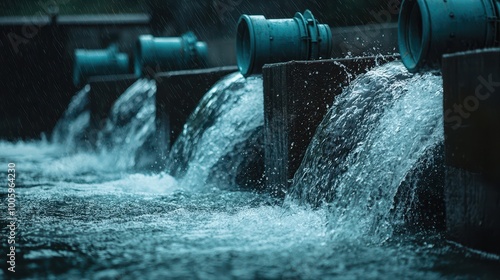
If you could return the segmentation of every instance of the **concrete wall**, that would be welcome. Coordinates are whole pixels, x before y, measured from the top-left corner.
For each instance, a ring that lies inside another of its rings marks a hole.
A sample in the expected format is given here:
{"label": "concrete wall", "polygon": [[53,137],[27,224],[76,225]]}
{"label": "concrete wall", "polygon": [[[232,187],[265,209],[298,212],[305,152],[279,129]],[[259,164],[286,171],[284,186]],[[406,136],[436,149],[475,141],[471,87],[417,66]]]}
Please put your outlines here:
{"label": "concrete wall", "polygon": [[445,193],[447,229],[450,238],[464,245],[491,252],[500,253],[500,110],[500,94],[500,49],[494,49],[478,50],[444,56],[442,69],[444,90],[444,104],[445,152],[446,174]]}

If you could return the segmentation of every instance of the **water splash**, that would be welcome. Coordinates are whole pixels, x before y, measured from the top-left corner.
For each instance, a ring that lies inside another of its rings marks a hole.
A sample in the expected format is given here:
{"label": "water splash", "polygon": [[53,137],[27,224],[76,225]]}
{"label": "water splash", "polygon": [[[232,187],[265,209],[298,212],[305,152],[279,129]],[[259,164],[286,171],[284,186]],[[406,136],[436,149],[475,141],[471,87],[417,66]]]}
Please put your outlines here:
{"label": "water splash", "polygon": [[261,77],[244,78],[238,73],[230,75],[219,82],[206,94],[187,122],[181,135],[173,146],[167,162],[167,168],[176,178],[183,178],[182,183],[187,186],[196,187],[212,184],[219,188],[241,186],[251,183],[255,185],[262,174],[262,170],[246,170],[253,166],[263,166],[263,164],[253,164],[257,161],[262,161],[263,146],[262,142],[263,136],[262,131],[264,122],[263,109],[263,86]]}
{"label": "water splash", "polygon": [[148,145],[151,144],[153,135],[155,130],[155,103],[156,85],[154,80],[140,79],[127,89],[120,97],[113,106],[105,126],[99,134],[97,144],[101,152],[106,154],[113,159],[118,169],[141,168],[149,166],[153,159],[153,154],[148,152]]}
{"label": "water splash", "polygon": [[[497,278],[500,273],[497,255],[484,255],[446,242],[441,235],[430,234],[396,236],[383,244],[371,243],[356,239],[368,226],[363,215],[377,223],[376,217],[387,217],[386,198],[402,188],[397,181],[413,180],[422,166],[433,169],[432,155],[439,154],[442,138],[441,123],[440,90],[434,90],[440,79],[431,75],[409,75],[396,64],[377,69],[356,81],[349,91],[338,98],[336,104],[323,123],[304,163],[302,174],[295,184],[308,183],[309,189],[297,189],[295,194],[306,201],[322,203],[337,198],[338,190],[346,191],[350,185],[358,195],[345,196],[360,202],[348,201],[345,206],[332,204],[333,215],[327,207],[316,209],[291,203],[285,207],[278,206],[265,194],[212,189],[206,192],[181,187],[173,178],[165,174],[149,175],[128,173],[116,168],[115,158],[106,156],[104,152],[67,154],[59,145],[45,141],[10,143],[0,141],[0,162],[15,162],[19,175],[16,192],[21,206],[16,213],[21,225],[22,249],[17,257],[29,267],[16,272],[19,277],[30,279],[47,278],[51,279],[186,278],[220,279],[222,275],[233,278],[253,279],[302,278],[310,279],[333,278],[409,278],[416,279]],[[189,159],[222,173],[228,171],[220,166],[235,166],[228,176],[234,176],[238,166],[249,156],[241,151],[260,150],[261,146],[249,140],[261,131],[262,95],[259,78],[244,81],[240,75],[232,75],[222,82],[206,97],[186,127],[176,163],[202,177],[192,179],[200,184],[210,181],[211,172],[189,167]],[[120,134],[109,131],[108,140],[128,135],[130,141],[135,141],[133,132],[150,130],[151,111],[148,94],[141,93],[133,109],[117,108],[112,124]],[[380,193],[379,201],[383,206],[372,206],[373,216],[366,208],[368,191]],[[329,157],[333,153],[343,158],[329,164]],[[321,197],[314,192],[320,185],[326,192]],[[344,227],[338,223],[341,211],[346,222]],[[345,241],[339,230],[352,235]],[[0,204],[0,212],[7,212],[7,204]],[[351,133],[353,140],[337,138]],[[114,139],[121,145],[127,146],[124,140]],[[134,124],[128,128],[127,117]],[[129,100],[138,97],[130,93]],[[310,165],[314,159],[319,166]],[[222,111],[224,100],[229,101]],[[337,174],[342,182],[335,182]],[[362,181],[352,180],[357,175]],[[230,137],[234,132],[238,140]],[[119,126],[121,115],[124,124]],[[397,163],[387,161],[396,158]]]}
{"label": "water splash", "polygon": [[83,89],[78,92],[72,99],[66,111],[56,125],[52,134],[52,142],[63,144],[66,148],[66,152],[75,152],[83,147],[81,146],[85,143],[86,133],[90,123],[89,97],[89,93],[91,89],[89,85],[86,85]]}
{"label": "water splash", "polygon": [[[395,215],[391,215],[399,187],[430,148],[443,141],[442,114],[442,97],[441,78],[430,73],[410,75],[401,63],[390,63],[373,70],[359,77],[339,96],[319,127],[299,169],[295,175],[290,197],[296,197],[301,201],[317,205],[326,204],[330,210],[330,226],[334,235],[347,238],[366,236],[372,236],[378,241],[387,239],[392,233]],[[408,207],[403,202],[397,207]]]}

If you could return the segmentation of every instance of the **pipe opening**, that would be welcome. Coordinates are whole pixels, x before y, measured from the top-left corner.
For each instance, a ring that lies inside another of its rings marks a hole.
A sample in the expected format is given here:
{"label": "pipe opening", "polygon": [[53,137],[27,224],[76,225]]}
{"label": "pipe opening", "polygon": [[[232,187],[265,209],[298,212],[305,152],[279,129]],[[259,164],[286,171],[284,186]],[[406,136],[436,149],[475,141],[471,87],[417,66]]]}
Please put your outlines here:
{"label": "pipe opening", "polygon": [[115,75],[128,73],[129,67],[129,59],[127,54],[123,53],[119,53],[118,47],[115,45],[111,45],[106,49],[97,49],[93,50],[75,49],[74,55],[73,76],[73,82],[75,86],[78,86],[89,78],[93,76]]}
{"label": "pipe opening", "polygon": [[75,50],[74,62],[73,71],[73,83],[75,86],[79,86],[81,83],[82,76],[81,69],[81,64],[80,60],[81,52],[80,50]]}
{"label": "pipe opening", "polygon": [[134,55],[135,57],[134,70],[134,74],[139,77],[142,75],[142,66],[143,62],[142,53],[142,41],[139,37],[139,40],[136,41],[135,51]]}
{"label": "pipe opening", "polygon": [[253,29],[251,25],[251,21],[248,17],[244,16],[240,20],[237,31],[237,57],[239,69],[242,74],[246,76],[249,72],[252,67],[253,61],[254,60],[253,53],[252,43],[254,38],[253,39],[251,34]]}
{"label": "pipe opening", "polygon": [[208,48],[206,43],[204,42],[196,42],[196,44],[195,46],[198,59],[197,64],[198,62],[198,67],[204,68],[208,66]]}
{"label": "pipe opening", "polygon": [[425,2],[418,0],[406,0],[402,3],[399,21],[399,36],[398,43],[403,63],[407,67],[410,72],[416,72],[422,65],[427,54],[427,46],[429,33],[425,31],[429,26],[427,10]]}
{"label": "pipe opening", "polygon": [[409,22],[408,35],[408,42],[409,48],[411,55],[415,61],[419,61],[422,53],[422,39],[423,41],[422,35],[423,31],[422,16],[421,11],[418,4],[417,5],[416,1],[412,8],[411,14]]}

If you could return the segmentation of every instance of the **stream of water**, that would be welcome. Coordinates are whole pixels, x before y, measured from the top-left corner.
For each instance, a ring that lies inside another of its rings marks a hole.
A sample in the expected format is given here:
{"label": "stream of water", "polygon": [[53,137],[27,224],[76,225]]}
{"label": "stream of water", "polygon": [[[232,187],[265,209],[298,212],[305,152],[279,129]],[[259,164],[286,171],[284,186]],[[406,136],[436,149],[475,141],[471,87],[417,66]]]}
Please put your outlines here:
{"label": "stream of water", "polygon": [[[401,223],[401,216],[391,214],[395,208],[407,209],[407,197],[395,203],[400,192],[410,196],[417,184],[404,182],[417,177],[422,159],[434,154],[434,148],[442,142],[441,78],[432,74],[411,75],[398,63],[391,63],[373,70],[355,80],[335,102],[319,128],[285,201],[278,201],[265,192],[250,190],[239,185],[235,175],[241,168],[241,158],[258,157],[262,149],[262,90],[260,78],[243,79],[239,74],[233,74],[219,82],[204,98],[189,120],[171,155],[168,171],[158,173],[135,169],[137,156],[154,130],[154,83],[140,80],[114,106],[108,122],[99,139],[97,150],[71,150],[68,146],[73,140],[19,142],[15,143],[0,142],[0,162],[5,168],[0,172],[6,176],[8,162],[16,163],[18,237],[17,243],[16,274],[19,278],[82,279],[279,279],[287,278],[320,279],[328,278],[363,279],[395,278],[400,279],[497,279],[500,274],[500,257],[468,249],[446,240],[441,231],[431,228],[424,230],[394,230],[394,225]],[[85,109],[69,115],[80,124],[85,121]],[[6,204],[1,204],[0,212],[7,213]],[[134,99],[137,105],[132,105],[124,99]],[[403,184],[411,191],[401,192]],[[8,252],[4,241],[2,252]],[[252,153],[244,154],[250,148]]]}

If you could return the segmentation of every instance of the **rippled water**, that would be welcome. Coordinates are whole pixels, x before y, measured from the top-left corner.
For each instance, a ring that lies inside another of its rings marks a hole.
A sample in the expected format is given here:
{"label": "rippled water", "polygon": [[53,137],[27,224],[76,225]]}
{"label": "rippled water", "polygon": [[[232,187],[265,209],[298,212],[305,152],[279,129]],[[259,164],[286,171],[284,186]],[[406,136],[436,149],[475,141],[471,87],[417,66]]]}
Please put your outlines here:
{"label": "rippled water", "polygon": [[[157,279],[157,277],[218,279],[235,278],[296,278],[317,279],[323,277],[361,278],[366,279],[393,277],[414,279],[447,277],[463,279],[479,277],[494,279],[500,274],[500,261],[499,257],[474,252],[448,242],[438,233],[398,235],[378,244],[359,236],[339,238],[330,231],[327,208],[312,209],[294,204],[284,207],[263,194],[212,189],[205,190],[185,188],[167,174],[152,175],[117,172],[112,164],[92,154],[65,155],[63,147],[42,142],[12,144],[0,142],[0,161],[6,170],[7,162],[16,162],[18,177],[17,182],[19,231],[17,275],[29,278],[54,277],[61,279]],[[2,203],[2,213],[6,210]]]}
{"label": "rippled water", "polygon": [[[315,195],[301,201],[289,199],[285,203],[275,200],[265,193],[238,190],[238,186],[228,187],[235,181],[223,182],[220,188],[212,182],[205,187],[193,184],[179,175],[179,181],[166,173],[153,174],[119,166],[115,160],[121,151],[109,149],[107,153],[91,151],[67,152],[66,145],[37,141],[13,143],[0,142],[0,172],[5,175],[8,162],[16,162],[19,232],[16,274],[22,278],[82,279],[272,279],[293,278],[316,279],[330,278],[355,279],[376,279],[392,277],[398,279],[478,278],[495,279],[500,275],[500,257],[470,250],[448,241],[437,231],[384,232],[384,238],[373,238],[374,233],[356,225],[362,219],[373,221],[378,216],[359,217],[368,202],[362,199],[360,205],[348,202],[343,205],[315,203]],[[393,166],[377,166],[387,157],[402,156],[402,168],[411,171],[423,155],[419,150],[432,145],[406,147],[392,142],[403,140],[390,131],[401,131],[407,139],[410,127],[418,144],[434,142],[435,124],[440,117],[417,113],[441,111],[430,107],[441,93],[433,90],[440,79],[428,76],[420,79],[428,81],[428,100],[407,95],[390,93],[392,100],[376,119],[366,121],[374,125],[366,134],[379,132],[380,137],[360,139],[355,146],[364,151],[351,159],[353,167],[364,168],[374,176],[358,171],[367,184],[341,179],[351,183],[358,193],[377,188],[388,191],[396,185],[385,182],[388,178],[381,170],[393,170]],[[198,155],[189,158],[199,164],[206,161],[209,168],[218,160],[204,156],[224,157],[224,151],[203,150],[208,145],[203,135],[210,135],[215,143],[219,143],[217,137],[232,138],[230,133],[203,134],[206,129],[214,129],[222,124],[245,124],[235,116],[245,105],[253,104],[243,116],[253,116],[261,101],[249,92],[259,90],[258,79],[245,82],[238,76],[229,76],[230,84],[220,83],[222,92],[233,85],[238,97],[221,94],[220,99],[231,99],[230,106],[223,110],[210,102],[219,102],[213,93],[206,96],[201,104],[210,112],[234,113],[234,120],[222,116],[205,119],[212,124],[199,124],[200,130],[188,135],[198,135],[198,148],[187,154]],[[383,68],[371,71],[369,75],[384,76],[402,89],[418,82],[393,64],[393,69]],[[318,170],[317,177],[308,172],[311,184],[304,189],[305,194],[320,184],[326,184],[325,190],[337,190],[334,177],[329,182]],[[371,148],[379,149],[384,142],[397,148],[378,159]],[[240,136],[259,128],[261,119],[248,119]],[[205,182],[210,175],[195,168],[199,182]],[[402,116],[395,113],[413,102],[417,103],[407,110],[409,116]],[[406,125],[412,119],[429,124],[423,127]],[[407,175],[397,171],[394,176],[396,182]],[[322,168],[321,155],[326,153],[318,153],[317,167]],[[385,85],[381,82],[377,94],[383,94]],[[353,216],[335,214],[342,209]],[[5,214],[6,206],[2,203],[0,210]],[[346,234],[338,234],[339,225]],[[420,135],[429,134],[425,142]],[[225,145],[239,142],[226,140]],[[3,195],[8,191],[6,187],[0,190]],[[385,209],[386,203],[377,207]],[[1,249],[7,250],[3,242]],[[371,196],[352,196],[358,198]]]}

